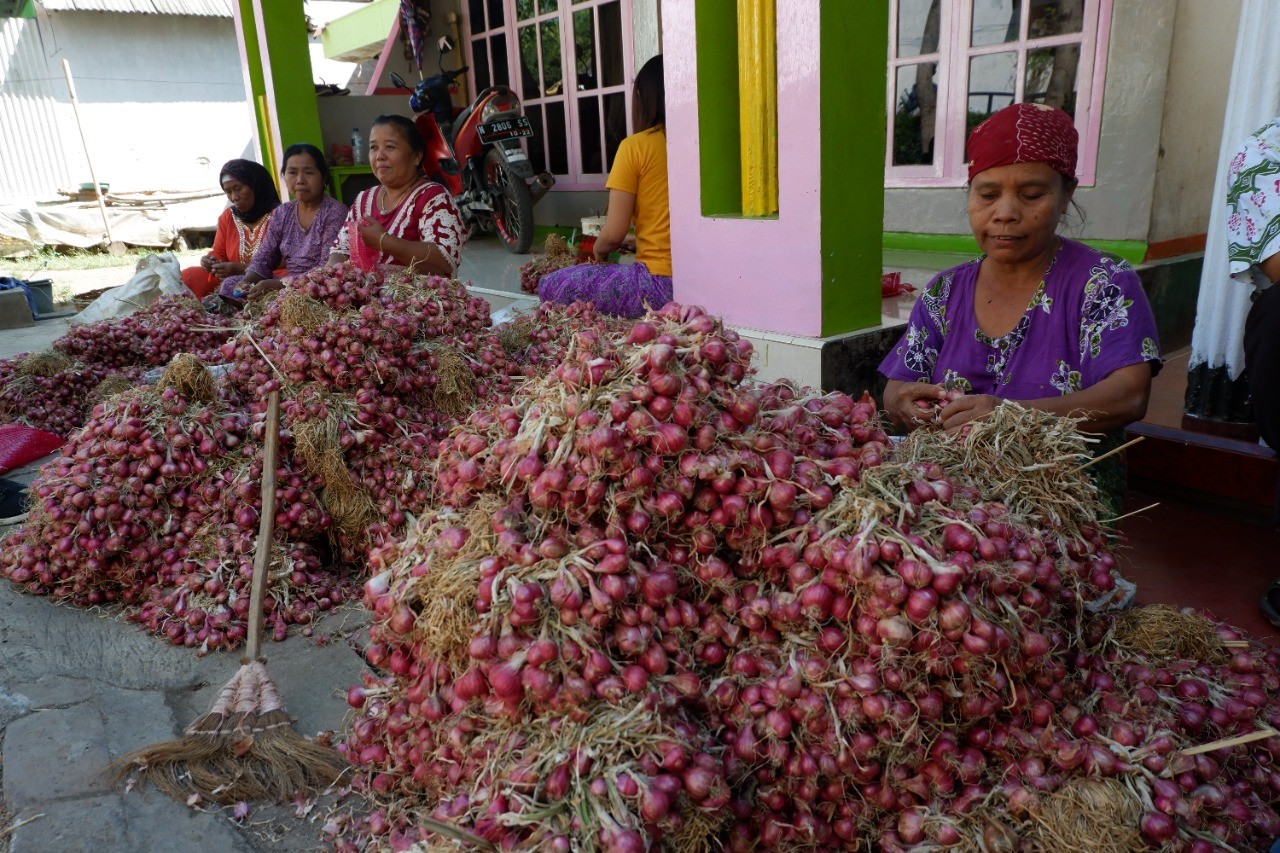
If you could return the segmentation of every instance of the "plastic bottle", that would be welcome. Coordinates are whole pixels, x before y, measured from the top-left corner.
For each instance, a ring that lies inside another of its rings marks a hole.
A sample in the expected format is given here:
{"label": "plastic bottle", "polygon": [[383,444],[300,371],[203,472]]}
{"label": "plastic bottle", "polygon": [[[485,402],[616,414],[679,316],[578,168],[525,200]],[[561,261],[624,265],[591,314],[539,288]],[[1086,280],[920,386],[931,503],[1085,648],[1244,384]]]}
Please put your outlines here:
{"label": "plastic bottle", "polygon": [[355,127],[352,132],[351,141],[353,164],[367,164],[367,158],[364,137],[359,128]]}

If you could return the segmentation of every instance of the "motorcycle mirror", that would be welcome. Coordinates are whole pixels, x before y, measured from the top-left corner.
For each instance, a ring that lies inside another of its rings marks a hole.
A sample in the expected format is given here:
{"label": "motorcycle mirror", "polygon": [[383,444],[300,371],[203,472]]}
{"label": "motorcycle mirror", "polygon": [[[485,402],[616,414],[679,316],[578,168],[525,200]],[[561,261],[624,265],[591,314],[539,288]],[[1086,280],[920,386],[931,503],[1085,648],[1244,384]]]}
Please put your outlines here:
{"label": "motorcycle mirror", "polygon": [[441,54],[446,54],[453,51],[455,44],[452,38],[447,35],[442,35],[437,42],[438,49]]}
{"label": "motorcycle mirror", "polygon": [[390,77],[391,82],[398,88],[409,88],[403,78],[396,72],[391,72]]}

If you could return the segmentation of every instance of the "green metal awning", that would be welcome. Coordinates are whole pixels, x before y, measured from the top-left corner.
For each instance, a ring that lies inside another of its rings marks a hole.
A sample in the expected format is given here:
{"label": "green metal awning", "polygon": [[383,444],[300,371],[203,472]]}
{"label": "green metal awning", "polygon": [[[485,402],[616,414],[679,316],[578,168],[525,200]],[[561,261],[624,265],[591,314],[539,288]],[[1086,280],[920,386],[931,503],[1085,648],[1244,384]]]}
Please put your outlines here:
{"label": "green metal awning", "polygon": [[332,60],[351,62],[362,62],[380,55],[399,10],[399,0],[375,0],[370,3],[327,24],[321,34],[321,40],[325,57]]}
{"label": "green metal awning", "polygon": [[35,18],[35,0],[0,0],[0,18]]}

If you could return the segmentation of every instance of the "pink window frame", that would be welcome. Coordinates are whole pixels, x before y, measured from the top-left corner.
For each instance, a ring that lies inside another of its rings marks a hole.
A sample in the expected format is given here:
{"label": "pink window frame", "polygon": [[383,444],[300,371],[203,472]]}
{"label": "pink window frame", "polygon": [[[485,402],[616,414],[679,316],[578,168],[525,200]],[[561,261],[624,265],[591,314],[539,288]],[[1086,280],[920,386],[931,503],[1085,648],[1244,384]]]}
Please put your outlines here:
{"label": "pink window frame", "polygon": [[1082,186],[1095,184],[1107,55],[1113,0],[1085,0],[1084,18],[1081,33],[1028,40],[1029,3],[1023,3],[1018,41],[970,48],[969,32],[974,0],[957,0],[941,4],[939,49],[937,53],[939,90],[934,164],[923,166],[896,166],[892,165],[897,68],[920,63],[919,57],[896,58],[898,0],[891,0],[886,116],[885,188],[938,187],[960,187],[968,183],[964,168],[965,122],[967,111],[969,62],[972,57],[1017,50],[1016,97],[1021,97],[1025,79],[1025,57],[1030,49],[1079,43],[1081,48],[1077,90],[1088,95],[1078,100],[1075,123],[1081,139],[1078,175]]}
{"label": "pink window frame", "polygon": [[[566,191],[597,191],[606,189],[607,173],[582,173],[579,115],[575,90],[569,89],[571,72],[576,68],[576,44],[571,37],[566,44],[564,34],[572,31],[573,13],[585,9],[594,9],[612,0],[559,0],[556,11],[536,14],[524,20],[517,20],[516,0],[503,0],[504,23],[502,27],[477,31],[472,29],[468,2],[461,3],[463,24],[466,29],[465,50],[471,64],[475,42],[483,36],[485,49],[489,50],[489,37],[500,32],[505,33],[508,56],[508,73],[514,75],[520,66],[518,31],[520,27],[553,19],[559,22],[561,37],[562,95],[532,99],[530,103],[543,104],[560,101],[565,105],[567,151],[570,170],[568,174],[557,174],[556,189]],[[627,131],[631,133],[631,82],[634,78],[634,61],[632,0],[616,0],[620,7],[623,54],[623,84],[619,86],[599,86],[592,92],[602,100],[604,95],[621,92],[625,100]],[[600,43],[599,15],[597,11],[593,16],[597,47]],[[474,79],[469,76],[467,84],[473,100],[476,95]],[[606,149],[603,119],[600,127],[602,152]],[[540,37],[538,43],[539,67],[542,63]],[[491,77],[493,64],[490,58]]]}

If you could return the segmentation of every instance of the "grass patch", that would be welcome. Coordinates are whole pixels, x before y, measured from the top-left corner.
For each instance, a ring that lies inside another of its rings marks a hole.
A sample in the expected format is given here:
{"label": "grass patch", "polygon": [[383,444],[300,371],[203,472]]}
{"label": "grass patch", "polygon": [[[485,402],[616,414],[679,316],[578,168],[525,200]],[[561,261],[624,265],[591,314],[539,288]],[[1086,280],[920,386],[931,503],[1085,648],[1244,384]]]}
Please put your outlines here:
{"label": "grass patch", "polygon": [[19,258],[9,258],[5,260],[5,267],[9,268],[9,274],[22,278],[39,278],[42,273],[49,272],[100,269],[124,267],[133,268],[141,258],[165,250],[152,248],[129,248],[118,255],[92,249],[68,248],[57,249],[46,246]]}

